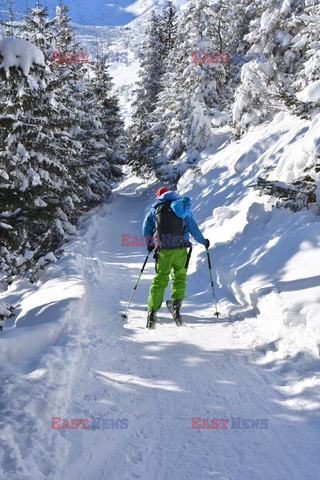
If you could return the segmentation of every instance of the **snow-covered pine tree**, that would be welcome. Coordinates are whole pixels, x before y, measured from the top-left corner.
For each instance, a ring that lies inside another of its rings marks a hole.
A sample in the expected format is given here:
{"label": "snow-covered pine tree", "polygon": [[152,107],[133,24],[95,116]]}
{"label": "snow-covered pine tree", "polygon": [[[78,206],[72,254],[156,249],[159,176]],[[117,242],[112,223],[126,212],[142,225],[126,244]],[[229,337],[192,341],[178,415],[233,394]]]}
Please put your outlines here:
{"label": "snow-covered pine tree", "polygon": [[[110,194],[110,181],[119,175],[118,165],[123,161],[123,133],[116,100],[111,94],[110,78],[104,66],[96,67],[99,71],[91,82],[85,82],[86,65],[71,53],[77,53],[65,8],[60,5],[53,25],[46,16],[46,11],[38,5],[28,16],[27,25],[35,15],[38,30],[25,28],[25,36],[30,35],[43,44],[48,54],[58,45],[59,51],[71,54],[68,60],[77,59],[73,63],[64,59],[64,63],[51,63],[45,67],[33,66],[31,73],[12,68],[9,78],[1,70],[1,105],[0,138],[2,147],[0,151],[0,199],[1,203],[0,226],[3,241],[1,245],[1,277],[5,269],[7,283],[14,274],[32,273],[38,260],[61,245],[75,230],[75,225],[80,215],[94,205],[103,201]],[[86,138],[89,139],[90,152],[82,141],[84,123],[87,122]],[[27,58],[24,52],[16,52],[23,68],[23,58]],[[53,38],[51,27],[53,28],[56,45],[49,47]],[[25,40],[12,39],[28,45]]]}
{"label": "snow-covered pine tree", "polygon": [[[225,20],[226,28],[225,46],[228,54],[228,62],[225,66],[227,74],[228,82],[232,95],[241,82],[241,70],[242,66],[248,59],[247,53],[250,46],[245,37],[249,31],[249,25],[255,10],[251,0],[237,0],[230,9],[230,4],[223,3],[223,15]],[[231,102],[228,106],[228,111],[231,110],[232,104]]]}
{"label": "snow-covered pine tree", "polygon": [[159,41],[161,46],[161,50],[159,49],[161,53],[162,71],[158,80],[159,84],[158,95],[155,99],[152,111],[150,113],[146,127],[145,136],[149,142],[144,151],[144,168],[150,173],[154,174],[155,159],[158,157],[159,147],[165,131],[163,123],[159,123],[156,111],[158,104],[159,96],[165,85],[164,81],[166,72],[172,71],[174,67],[171,63],[169,54],[172,52],[176,45],[178,29],[178,19],[177,10],[170,0],[168,0],[165,5],[163,13],[160,17],[159,32]]}
{"label": "snow-covered pine tree", "polygon": [[150,21],[146,31],[146,36],[141,48],[141,63],[139,73],[139,79],[135,93],[136,97],[133,106],[132,124],[129,130],[129,142],[128,153],[129,161],[136,167],[141,173],[148,162],[148,152],[147,150],[151,143],[150,124],[151,126],[151,116],[155,108],[158,96],[161,89],[161,81],[164,70],[163,59],[164,61],[164,47],[161,41],[161,25],[159,16],[152,10]]}
{"label": "snow-covered pine tree", "polygon": [[164,7],[163,15],[160,18],[160,37],[163,50],[163,54],[165,59],[173,49],[176,42],[177,32],[178,28],[177,9],[173,4],[171,0],[167,0],[167,2]]}
{"label": "snow-covered pine tree", "polygon": [[68,7],[60,0],[58,5],[55,10],[56,14],[53,25],[54,45],[55,50],[52,55],[52,68],[54,72],[59,72],[59,76],[62,76],[62,80],[68,84],[72,88],[78,85],[83,77],[83,73],[80,67],[88,62],[88,59],[82,51],[78,42],[76,42],[75,35],[70,24],[71,18],[68,14]]}
{"label": "snow-covered pine tree", "polygon": [[12,37],[15,35],[16,31],[19,26],[19,22],[16,21],[15,16],[14,8],[17,0],[1,0],[0,4],[1,10],[1,14],[7,19],[3,20],[0,20],[0,24],[3,28],[3,33],[5,37]]}
{"label": "snow-covered pine tree", "polygon": [[69,220],[74,224],[81,213],[88,208],[86,196],[87,186],[86,166],[82,158],[83,148],[77,136],[81,119],[85,114],[82,107],[83,93],[84,66],[81,62],[79,47],[75,41],[73,32],[70,26],[70,19],[67,8],[61,1],[56,8],[56,16],[52,19],[47,17],[47,9],[42,7],[40,1],[30,12],[25,21],[24,37],[32,39],[44,48],[48,62],[47,69],[47,77],[46,100],[51,107],[50,114],[47,119],[47,124],[51,131],[54,139],[52,146],[55,156],[64,167],[71,174],[68,181],[68,192],[63,202],[64,206],[62,210],[65,221]]}
{"label": "snow-covered pine tree", "polygon": [[[292,49],[296,56],[300,55],[301,69],[294,78],[292,85],[295,93],[293,103],[295,106],[295,113],[301,115],[310,117],[315,110],[319,108],[320,92],[320,38],[319,34],[320,28],[320,5],[317,0],[312,0],[300,15],[294,18],[294,22],[299,24],[301,28],[300,32],[292,40]],[[302,100],[297,104],[297,98]],[[303,94],[299,93],[304,90]]]}
{"label": "snow-covered pine tree", "polygon": [[248,126],[258,124],[272,117],[274,113],[288,108],[288,103],[294,92],[291,85],[295,76],[301,68],[301,58],[292,48],[292,39],[298,35],[302,25],[294,20],[304,12],[307,2],[303,0],[292,0],[288,1],[278,0],[261,0],[257,2],[251,2],[254,9],[254,17],[250,25],[250,31],[244,39],[250,43],[249,55],[254,55],[254,59],[243,65],[241,75],[241,84],[237,90],[233,111],[233,117],[238,135],[244,132]]}
{"label": "snow-covered pine tree", "polygon": [[[197,159],[200,151],[213,140],[211,123],[213,116],[218,114],[225,107],[228,96],[228,90],[226,86],[226,71],[225,67],[226,57],[220,55],[226,52],[227,47],[224,43],[225,34],[227,25],[221,13],[221,4],[212,2],[208,0],[191,1],[188,9],[182,16],[179,26],[176,44],[168,58],[168,69],[163,81],[163,90],[159,96],[153,128],[155,148],[159,151],[159,156],[154,165],[157,173],[162,178],[176,180],[186,168]],[[171,166],[166,165],[170,162]]]}
{"label": "snow-covered pine tree", "polygon": [[43,54],[37,47],[23,40],[14,38],[3,40],[0,44],[1,57],[5,58],[12,50],[16,56],[16,66],[0,71],[1,104],[0,135],[0,197],[1,211],[0,215],[2,244],[1,245],[1,269],[5,271],[8,283],[12,276],[18,273],[32,274],[32,269],[38,260],[61,245],[72,228],[68,220],[68,211],[64,211],[64,205],[72,179],[67,169],[56,156],[55,139],[52,129],[52,117],[58,102],[47,95],[48,73],[45,69]]}
{"label": "snow-covered pine tree", "polygon": [[68,14],[68,9],[61,1],[57,7],[53,25],[54,39],[54,46],[52,60],[50,67],[55,79],[50,83],[52,95],[60,100],[56,107],[56,113],[52,119],[55,124],[54,129],[56,156],[71,174],[73,180],[69,187],[70,194],[68,198],[70,209],[73,213],[72,219],[75,223],[80,214],[89,208],[86,204],[87,180],[87,167],[88,159],[83,159],[83,147],[79,139],[80,126],[81,120],[85,115],[83,104],[85,96],[84,85],[87,58],[80,55],[80,46],[76,43],[74,34],[70,25],[70,18]]}
{"label": "snow-covered pine tree", "polygon": [[53,27],[55,20],[47,15],[47,8],[42,5],[40,1],[37,1],[34,7],[30,9],[24,19],[20,22],[19,37],[25,39],[38,47],[43,53],[45,57],[46,63],[50,63],[54,42],[54,32]]}
{"label": "snow-covered pine tree", "polygon": [[68,9],[61,2],[56,10],[55,37],[55,50],[61,53],[62,63],[54,63],[52,67],[58,81],[56,87],[65,107],[61,114],[62,123],[57,119],[58,131],[61,140],[67,145],[59,145],[59,155],[65,156],[64,163],[73,174],[75,199],[80,203],[79,211],[85,211],[103,201],[109,196],[111,180],[120,176],[120,169],[115,165],[120,165],[123,161],[123,129],[116,98],[111,93],[111,80],[106,66],[101,63],[89,64],[89,52],[82,52],[79,46],[75,42],[68,15]]}
{"label": "snow-covered pine tree", "polygon": [[111,180],[119,179],[122,174],[119,167],[124,161],[124,128],[120,116],[117,98],[111,93],[112,84],[107,65],[102,61],[93,62],[88,65],[88,72],[84,87],[83,109],[86,115],[81,115],[77,137],[82,145],[81,157],[86,167],[86,180],[87,186],[85,194],[87,205],[92,207],[107,199],[111,191],[110,184]]}
{"label": "snow-covered pine tree", "polygon": [[[284,105],[293,113],[301,117],[311,119],[316,118],[320,111],[320,39],[319,35],[320,23],[320,6],[317,0],[309,0],[300,12],[291,16],[288,20],[288,31],[297,33],[292,36],[288,50],[288,54],[294,62],[293,67],[285,77],[287,87],[281,96]],[[294,178],[289,184],[275,180],[259,177],[254,187],[264,194],[268,194],[277,199],[275,205],[279,207],[283,206],[296,212],[316,202],[317,184],[319,168],[319,138],[315,137],[310,147],[309,165],[305,167],[298,178]]]}
{"label": "snow-covered pine tree", "polygon": [[117,97],[112,92],[113,85],[111,77],[109,73],[109,67],[103,62],[93,63],[92,68],[93,75],[91,78],[91,83],[96,102],[96,106],[93,106],[93,111],[101,123],[102,128],[101,135],[106,138],[107,146],[105,154],[105,159],[109,162],[111,170],[111,175],[115,177],[119,177],[119,166],[125,161],[125,140],[124,125],[120,114],[120,110]]}
{"label": "snow-covered pine tree", "polygon": [[54,30],[56,34],[55,37],[55,46],[57,51],[65,53],[70,53],[70,47],[77,47],[78,45],[75,40],[75,36],[73,30],[71,29],[70,22],[71,18],[68,14],[69,10],[62,0],[59,0],[59,5],[55,8],[56,14],[55,19],[54,25],[55,24]]}

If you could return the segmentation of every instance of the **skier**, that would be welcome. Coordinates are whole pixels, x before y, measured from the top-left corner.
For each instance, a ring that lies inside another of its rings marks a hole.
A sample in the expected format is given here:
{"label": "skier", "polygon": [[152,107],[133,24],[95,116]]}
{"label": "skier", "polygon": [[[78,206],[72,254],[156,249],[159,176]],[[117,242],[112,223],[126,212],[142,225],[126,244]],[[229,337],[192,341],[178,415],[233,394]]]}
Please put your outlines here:
{"label": "skier", "polygon": [[209,240],[204,238],[197,225],[190,210],[191,206],[191,200],[187,196],[179,197],[177,193],[168,189],[167,187],[163,186],[157,190],[156,195],[157,200],[153,203],[149,212],[146,216],[144,220],[142,229],[143,235],[149,239],[147,247],[149,253],[156,247],[154,257],[156,260],[155,269],[156,273],[152,281],[149,292],[147,305],[148,309],[148,314],[147,327],[152,328],[156,319],[156,313],[159,309],[162,303],[165,290],[168,284],[169,276],[172,270],[172,284],[171,288],[172,306],[172,313],[175,320],[180,318],[180,308],[184,297],[185,299],[186,281],[187,246],[191,246],[189,239],[189,233],[193,236],[196,241],[208,248],[210,244]]}

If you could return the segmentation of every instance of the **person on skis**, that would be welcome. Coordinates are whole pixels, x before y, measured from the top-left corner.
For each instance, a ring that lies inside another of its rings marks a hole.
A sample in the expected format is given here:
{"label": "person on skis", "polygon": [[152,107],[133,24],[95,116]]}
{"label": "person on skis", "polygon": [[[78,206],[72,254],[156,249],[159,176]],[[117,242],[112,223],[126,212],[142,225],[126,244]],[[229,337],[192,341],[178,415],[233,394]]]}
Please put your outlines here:
{"label": "person on skis", "polygon": [[204,238],[193,217],[191,210],[191,200],[188,196],[180,197],[176,192],[170,191],[167,187],[163,186],[157,190],[156,195],[157,200],[152,204],[150,210],[144,220],[142,229],[144,237],[148,239],[147,249],[149,253],[156,247],[154,256],[156,260],[155,268],[156,272],[151,284],[147,301],[148,313],[147,328],[156,321],[156,313],[161,306],[166,288],[168,284],[170,274],[172,271],[172,284],[171,288],[172,310],[174,319],[180,319],[180,310],[183,298],[185,298],[188,248],[190,247],[189,234],[193,236],[196,241],[209,249],[210,241]]}

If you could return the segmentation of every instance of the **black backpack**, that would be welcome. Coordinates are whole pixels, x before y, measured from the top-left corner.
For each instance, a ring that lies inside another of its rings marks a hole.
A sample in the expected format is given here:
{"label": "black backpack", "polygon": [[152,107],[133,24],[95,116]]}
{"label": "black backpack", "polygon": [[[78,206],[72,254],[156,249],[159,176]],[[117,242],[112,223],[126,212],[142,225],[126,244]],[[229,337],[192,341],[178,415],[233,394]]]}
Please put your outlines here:
{"label": "black backpack", "polygon": [[172,201],[166,201],[160,204],[156,209],[156,235],[158,239],[159,247],[162,249],[166,249],[179,248],[183,246],[183,234],[184,236],[183,227],[183,220],[177,216],[171,208]]}

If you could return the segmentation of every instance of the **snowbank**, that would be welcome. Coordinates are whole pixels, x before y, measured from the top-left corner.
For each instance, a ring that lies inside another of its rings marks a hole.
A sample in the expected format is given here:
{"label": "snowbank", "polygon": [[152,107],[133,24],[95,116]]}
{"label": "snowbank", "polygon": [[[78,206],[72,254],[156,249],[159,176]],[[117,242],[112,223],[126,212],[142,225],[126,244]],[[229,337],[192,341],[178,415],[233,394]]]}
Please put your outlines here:
{"label": "snowbank", "polygon": [[316,169],[318,151],[320,142],[319,115],[309,121],[279,113],[271,123],[252,128],[243,139],[225,146],[212,156],[210,150],[204,152],[196,170],[187,172],[181,179],[178,185],[180,193],[193,197],[196,218],[201,224],[213,246],[212,253],[217,274],[217,295],[226,315],[234,319],[247,319],[237,327],[242,338],[247,336],[249,345],[255,348],[264,343],[276,342],[276,347],[268,353],[268,361],[296,355],[301,351],[318,357],[320,349],[320,327],[317,319],[320,301],[320,278],[317,260],[320,246],[320,225],[319,206],[315,204],[296,213],[284,208],[271,208],[277,199],[259,193],[251,187],[259,176],[282,182],[291,182],[308,174],[319,184],[320,172]]}
{"label": "snowbank", "polygon": [[22,39],[16,38],[6,38],[0,41],[0,59],[2,56],[2,60],[0,64],[0,68],[4,69],[8,78],[10,74],[10,67],[20,68],[23,72],[25,76],[28,76],[31,68],[33,64],[39,65],[45,67],[44,55],[40,49],[34,45]]}
{"label": "snowbank", "polygon": [[320,102],[320,80],[318,80],[313,82],[301,91],[295,94],[299,101],[306,102]]}

